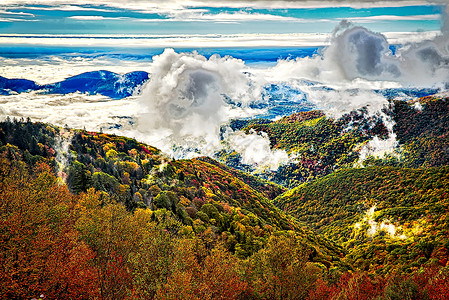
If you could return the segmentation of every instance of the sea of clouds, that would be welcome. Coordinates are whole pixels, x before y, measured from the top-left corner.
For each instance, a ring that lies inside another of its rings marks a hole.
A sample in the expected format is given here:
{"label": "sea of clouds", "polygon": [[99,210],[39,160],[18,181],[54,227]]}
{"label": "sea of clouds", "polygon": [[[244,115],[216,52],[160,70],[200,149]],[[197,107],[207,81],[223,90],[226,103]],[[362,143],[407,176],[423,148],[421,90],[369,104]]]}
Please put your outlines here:
{"label": "sea of clouds", "polygon": [[[337,118],[353,110],[364,108],[372,115],[380,116],[391,133],[386,140],[374,139],[362,149],[363,156],[391,151],[397,146],[392,121],[381,109],[388,103],[386,98],[373,90],[392,88],[434,87],[443,91],[448,89],[449,79],[449,39],[447,22],[443,27],[440,34],[426,40],[406,42],[393,53],[386,36],[343,21],[329,37],[328,44],[319,54],[302,58],[279,60],[275,66],[250,67],[242,60],[227,56],[212,55],[208,58],[195,52],[180,53],[169,48],[149,61],[123,61],[101,57],[100,58],[57,61],[58,57],[54,56],[38,63],[32,58],[27,65],[25,59],[3,58],[2,76],[16,63],[26,78],[36,80],[41,83],[55,82],[68,75],[67,69],[79,74],[83,71],[103,69],[122,73],[134,70],[143,70],[150,73],[150,77],[139,94],[120,100],[112,100],[104,96],[79,94],[54,95],[32,92],[0,97],[0,116],[25,117],[62,126],[109,132],[130,136],[160,148],[169,155],[176,158],[187,158],[203,155],[211,156],[225,146],[240,153],[243,163],[253,165],[258,169],[274,169],[292,159],[284,150],[270,150],[269,140],[265,134],[235,132],[226,125],[233,119],[254,117],[264,112],[257,104],[267,100],[262,97],[263,87],[270,84],[287,85],[306,94],[308,100],[331,117]],[[55,69],[52,75],[41,70]]]}

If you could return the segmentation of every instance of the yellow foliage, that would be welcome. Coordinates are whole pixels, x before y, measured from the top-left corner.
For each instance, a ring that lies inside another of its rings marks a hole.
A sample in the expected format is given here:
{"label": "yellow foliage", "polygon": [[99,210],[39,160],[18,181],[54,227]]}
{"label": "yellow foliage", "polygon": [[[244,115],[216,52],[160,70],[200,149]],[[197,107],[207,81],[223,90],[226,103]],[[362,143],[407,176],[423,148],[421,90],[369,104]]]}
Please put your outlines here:
{"label": "yellow foliage", "polygon": [[182,206],[186,207],[190,205],[190,200],[183,196],[181,196],[179,202]]}
{"label": "yellow foliage", "polygon": [[107,152],[112,149],[116,149],[116,147],[114,143],[106,143],[103,147],[104,152]]}
{"label": "yellow foliage", "polygon": [[117,151],[113,150],[115,149],[111,149],[106,152],[106,157],[109,158],[116,158],[118,154]]}

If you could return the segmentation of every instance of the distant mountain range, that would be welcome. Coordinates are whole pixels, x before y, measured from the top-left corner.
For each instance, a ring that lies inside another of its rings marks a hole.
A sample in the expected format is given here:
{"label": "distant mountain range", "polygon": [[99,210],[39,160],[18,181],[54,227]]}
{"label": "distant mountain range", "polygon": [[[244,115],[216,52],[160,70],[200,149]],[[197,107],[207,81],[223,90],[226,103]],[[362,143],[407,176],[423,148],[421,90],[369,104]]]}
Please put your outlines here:
{"label": "distant mountain range", "polygon": [[121,99],[130,96],[149,78],[149,73],[142,71],[136,71],[124,74],[119,74],[104,70],[87,72],[74,76],[68,78],[62,81],[50,84],[41,85],[37,84],[33,81],[24,79],[10,79],[0,76],[0,95],[11,95],[17,93],[36,91],[42,91],[51,94],[67,94],[76,92],[92,94],[100,94],[115,99]]}
{"label": "distant mountain range", "polygon": [[[122,99],[130,96],[137,92],[144,82],[149,79],[150,74],[144,71],[135,71],[124,74],[119,74],[105,70],[86,72],[65,79],[59,82],[44,85],[40,85],[31,80],[23,79],[11,79],[0,76],[0,95],[12,95],[18,93],[34,91],[39,91],[50,94],[67,94],[77,92],[91,94],[98,94],[109,97],[113,99]],[[313,110],[317,109],[316,105],[309,101],[307,94],[300,89],[292,87],[285,83],[279,83],[277,84],[270,84],[265,86],[261,96],[264,101],[255,103],[250,106],[253,108],[266,108],[267,112],[257,117],[271,119],[281,116],[286,116],[297,112]],[[410,100],[419,97],[423,97],[437,93],[440,90],[433,88],[391,88],[373,91],[390,99]],[[300,84],[305,86],[312,87],[313,90],[324,90],[328,91],[332,89],[317,82],[307,81],[301,81]],[[228,100],[232,103],[232,99]]]}

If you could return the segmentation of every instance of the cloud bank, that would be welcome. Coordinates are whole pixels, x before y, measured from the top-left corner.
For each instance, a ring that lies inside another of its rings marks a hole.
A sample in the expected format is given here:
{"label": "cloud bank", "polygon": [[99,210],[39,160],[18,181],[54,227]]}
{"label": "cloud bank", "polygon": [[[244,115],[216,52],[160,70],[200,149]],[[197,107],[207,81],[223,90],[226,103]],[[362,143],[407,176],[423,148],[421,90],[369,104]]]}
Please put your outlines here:
{"label": "cloud bank", "polygon": [[[46,97],[36,94],[10,96],[0,99],[1,109],[5,115],[30,116],[34,119],[56,124],[97,130],[101,128],[114,128],[114,124],[118,124],[116,131],[132,136],[151,144],[178,158],[199,155],[211,155],[221,148],[220,130],[230,119],[254,116],[258,112],[250,108],[250,104],[261,100],[261,87],[267,83],[285,83],[306,93],[308,99],[335,118],[352,110],[366,107],[369,114],[380,114],[387,99],[371,91],[376,88],[411,86],[445,86],[449,80],[449,41],[447,33],[448,24],[443,25],[442,34],[429,40],[429,33],[423,33],[424,40],[407,44],[393,52],[388,36],[342,21],[328,40],[328,45],[319,55],[291,60],[281,60],[272,69],[250,70],[242,60],[214,55],[208,59],[196,53],[178,53],[168,48],[160,55],[154,57],[152,63],[145,61],[145,71],[151,72],[151,78],[138,98],[115,102],[84,95],[75,95]],[[289,159],[285,152],[270,150],[268,139],[264,135],[235,133],[228,136],[229,144],[241,154],[242,162],[264,168],[274,169]],[[39,79],[42,84],[48,74],[62,76],[71,68],[66,63],[52,73],[51,67],[58,65],[56,56],[28,71]],[[390,137],[387,141],[374,140],[367,145],[374,151],[395,146],[395,135],[390,130]],[[118,2],[113,5],[124,5],[156,10],[161,4],[136,1]],[[116,45],[117,39],[87,39],[73,39],[85,43],[92,43],[98,46]],[[295,35],[276,36],[266,35],[271,37],[274,45],[285,45],[278,42],[287,36],[286,44],[295,45]],[[98,64],[81,59],[73,61],[72,66],[80,65],[84,72],[91,67],[96,68]],[[237,41],[246,40],[250,46],[257,46],[258,35],[238,35]],[[15,45],[34,43],[29,37],[8,36],[1,39],[15,40]],[[184,14],[184,2],[168,2],[161,5],[168,9],[177,9]],[[64,43],[67,38],[34,37],[44,43]],[[302,37],[311,41],[318,36],[322,45],[328,36],[315,34]],[[209,37],[195,36],[194,45],[200,44]],[[12,60],[2,59],[9,66],[4,69],[14,69]],[[176,44],[177,37],[168,37],[164,42]],[[223,36],[212,36],[213,41],[221,44]],[[133,45],[147,45],[148,41],[136,40]],[[288,2],[292,5],[306,5],[307,1]],[[117,72],[112,62],[111,67],[104,66],[100,68]],[[189,39],[184,37],[179,45],[188,45]],[[321,83],[312,85],[305,83],[304,79]],[[254,5],[268,5],[268,2],[256,1]],[[72,5],[82,5],[83,1],[74,0]],[[96,16],[85,16],[84,19],[96,20]],[[228,5],[239,5],[240,2],[228,2]],[[240,18],[248,16],[240,14],[233,16]],[[120,40],[128,48],[127,40]],[[48,70],[40,74],[34,70]],[[50,2],[60,5],[65,1]],[[32,103],[23,98],[37,100]],[[363,2],[350,2],[355,5]],[[117,69],[124,66],[117,64]],[[21,73],[27,72],[24,68]]]}
{"label": "cloud bank", "polygon": [[363,27],[353,26],[348,21],[342,21],[335,31],[331,39],[330,45],[323,50],[322,55],[311,57],[280,61],[272,71],[273,78],[277,77],[281,80],[307,78],[330,84],[338,84],[342,83],[347,86],[352,82],[359,86],[364,81],[368,83],[383,82],[395,82],[404,86],[422,86],[426,87],[444,84],[448,81],[449,67],[449,40],[445,32],[431,40],[427,40],[416,43],[410,43],[400,48],[393,54],[387,39],[383,34],[373,32]]}

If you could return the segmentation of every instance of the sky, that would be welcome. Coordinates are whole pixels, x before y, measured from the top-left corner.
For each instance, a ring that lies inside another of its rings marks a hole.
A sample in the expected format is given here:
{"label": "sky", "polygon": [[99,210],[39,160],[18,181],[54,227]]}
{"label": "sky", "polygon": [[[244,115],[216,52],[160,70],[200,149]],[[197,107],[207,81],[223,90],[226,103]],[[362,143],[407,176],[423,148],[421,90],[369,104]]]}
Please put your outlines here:
{"label": "sky", "polygon": [[378,32],[411,32],[438,31],[441,27],[445,1],[437,0],[433,2],[423,1],[337,1],[301,1],[237,1],[233,0],[223,1],[181,1],[171,0],[163,1],[119,0],[111,1],[99,0],[95,1],[75,0],[2,0],[0,4],[0,35],[122,35],[127,36],[150,35],[196,35],[261,34],[330,33],[342,19],[348,19],[357,24]]}

